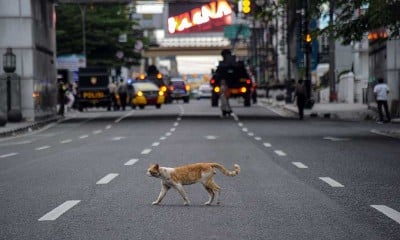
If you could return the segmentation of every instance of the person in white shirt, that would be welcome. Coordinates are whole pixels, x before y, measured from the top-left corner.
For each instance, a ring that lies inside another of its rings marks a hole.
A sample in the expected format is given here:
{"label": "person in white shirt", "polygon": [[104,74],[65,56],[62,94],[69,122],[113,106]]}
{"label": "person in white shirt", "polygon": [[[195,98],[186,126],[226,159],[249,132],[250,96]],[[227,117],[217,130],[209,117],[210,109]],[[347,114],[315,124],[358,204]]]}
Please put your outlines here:
{"label": "person in white shirt", "polygon": [[389,88],[387,84],[385,83],[384,82],[383,78],[379,78],[378,80],[378,84],[376,85],[375,86],[373,91],[377,102],[379,115],[380,119],[380,123],[384,121],[383,115],[382,108],[383,106],[385,113],[387,120],[387,122],[390,122],[391,120],[390,114],[388,108],[388,100]]}

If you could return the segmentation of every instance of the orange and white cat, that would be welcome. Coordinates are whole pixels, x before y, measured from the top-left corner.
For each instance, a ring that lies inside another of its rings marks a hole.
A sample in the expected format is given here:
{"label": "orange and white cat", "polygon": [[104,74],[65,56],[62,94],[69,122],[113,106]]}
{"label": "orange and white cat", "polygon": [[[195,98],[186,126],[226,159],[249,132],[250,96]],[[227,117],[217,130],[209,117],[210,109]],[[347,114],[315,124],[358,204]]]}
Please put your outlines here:
{"label": "orange and white cat", "polygon": [[165,196],[168,190],[172,187],[176,189],[184,199],[184,204],[189,206],[190,202],[182,185],[188,185],[200,182],[205,188],[209,195],[209,199],[204,205],[210,205],[216,197],[217,203],[218,205],[220,203],[218,199],[221,188],[214,182],[213,177],[216,173],[215,169],[220,170],[225,176],[236,176],[240,171],[240,167],[238,164],[234,164],[234,170],[230,171],[220,164],[218,163],[196,163],[188,165],[173,168],[165,167],[160,167],[157,163],[150,166],[147,172],[148,176],[159,178],[161,179],[161,191],[156,201],[151,204],[155,205],[159,204]]}

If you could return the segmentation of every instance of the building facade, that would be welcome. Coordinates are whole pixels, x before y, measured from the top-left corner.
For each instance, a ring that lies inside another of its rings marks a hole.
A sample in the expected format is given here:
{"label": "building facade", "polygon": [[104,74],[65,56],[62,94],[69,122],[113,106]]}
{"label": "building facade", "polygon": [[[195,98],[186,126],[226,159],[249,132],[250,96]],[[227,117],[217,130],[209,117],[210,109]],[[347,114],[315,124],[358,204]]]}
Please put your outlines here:
{"label": "building facade", "polygon": [[[3,35],[0,39],[0,53],[5,54],[6,48],[11,47],[16,57],[16,69],[15,73],[20,76],[20,87],[19,99],[21,99],[21,110],[23,119],[30,121],[41,119],[56,114],[57,101],[57,86],[55,60],[55,15],[53,1],[47,0],[38,1],[36,0],[20,0],[16,1],[0,0],[0,31]],[[0,58],[0,65],[3,66],[2,58]],[[0,73],[3,74],[3,68],[1,68]]]}

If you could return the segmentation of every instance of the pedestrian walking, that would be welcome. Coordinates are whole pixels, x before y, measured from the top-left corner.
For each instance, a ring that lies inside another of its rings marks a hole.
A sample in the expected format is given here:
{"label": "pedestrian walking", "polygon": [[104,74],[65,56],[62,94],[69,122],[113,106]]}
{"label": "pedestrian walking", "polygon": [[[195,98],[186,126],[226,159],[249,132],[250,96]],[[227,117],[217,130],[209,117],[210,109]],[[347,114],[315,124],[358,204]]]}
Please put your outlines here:
{"label": "pedestrian walking", "polygon": [[113,80],[109,83],[108,87],[111,97],[112,104],[113,110],[117,110],[118,109],[116,96],[117,94],[117,85],[115,84],[115,80]]}
{"label": "pedestrian walking", "polygon": [[[387,84],[385,83],[383,78],[379,78],[378,80],[378,84],[376,85],[375,86],[373,91],[374,93],[378,108],[379,118],[380,118],[380,122],[390,122],[391,120],[390,114],[388,108],[388,100],[389,88]],[[384,121],[383,113],[382,108],[384,109],[387,121]]]}
{"label": "pedestrian walking", "polygon": [[221,80],[221,84],[220,85],[221,89],[220,96],[220,106],[222,113],[223,116],[230,115],[232,112],[231,107],[229,101],[229,89],[227,85],[226,84],[225,80]]}
{"label": "pedestrian walking", "polygon": [[121,79],[118,88],[118,93],[122,110],[125,111],[126,106],[127,102],[127,98],[128,90],[127,86],[123,79]]}
{"label": "pedestrian walking", "polygon": [[306,89],[302,79],[299,79],[297,84],[295,88],[294,96],[296,100],[296,102],[298,109],[299,119],[302,120],[303,120],[304,116],[304,111],[305,105],[307,98]]}
{"label": "pedestrian walking", "polygon": [[64,116],[65,110],[65,94],[67,89],[66,85],[63,81],[59,81],[58,86],[58,102],[59,106],[58,115],[63,116]]}

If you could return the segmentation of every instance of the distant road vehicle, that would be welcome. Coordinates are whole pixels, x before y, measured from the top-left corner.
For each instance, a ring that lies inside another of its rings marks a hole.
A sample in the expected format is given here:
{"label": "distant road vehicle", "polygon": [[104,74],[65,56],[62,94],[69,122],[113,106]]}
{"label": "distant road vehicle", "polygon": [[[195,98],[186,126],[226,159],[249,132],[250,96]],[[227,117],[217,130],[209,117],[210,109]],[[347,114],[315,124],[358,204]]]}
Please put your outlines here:
{"label": "distant road vehicle", "polygon": [[187,103],[189,102],[190,94],[190,86],[181,78],[171,78],[169,86],[169,90],[171,99],[174,100],[182,99],[185,102],[183,103]]}
{"label": "distant road vehicle", "polygon": [[133,93],[133,95],[130,103],[133,109],[137,108],[138,106],[141,110],[145,108],[145,106],[152,105],[159,109],[165,102],[165,93],[161,90],[160,90],[158,86],[150,81],[136,81],[132,83]]}
{"label": "distant road vehicle", "polygon": [[78,83],[76,105],[79,111],[81,111],[86,108],[98,107],[107,108],[107,110],[111,110],[112,101],[112,97],[108,88],[109,80],[109,73],[107,68],[97,67],[89,67],[87,68],[79,68],[79,78]]}
{"label": "distant road vehicle", "polygon": [[201,85],[200,85],[197,91],[196,98],[196,99],[207,98],[211,98],[212,94],[212,90],[213,90],[210,84],[203,84]]}

